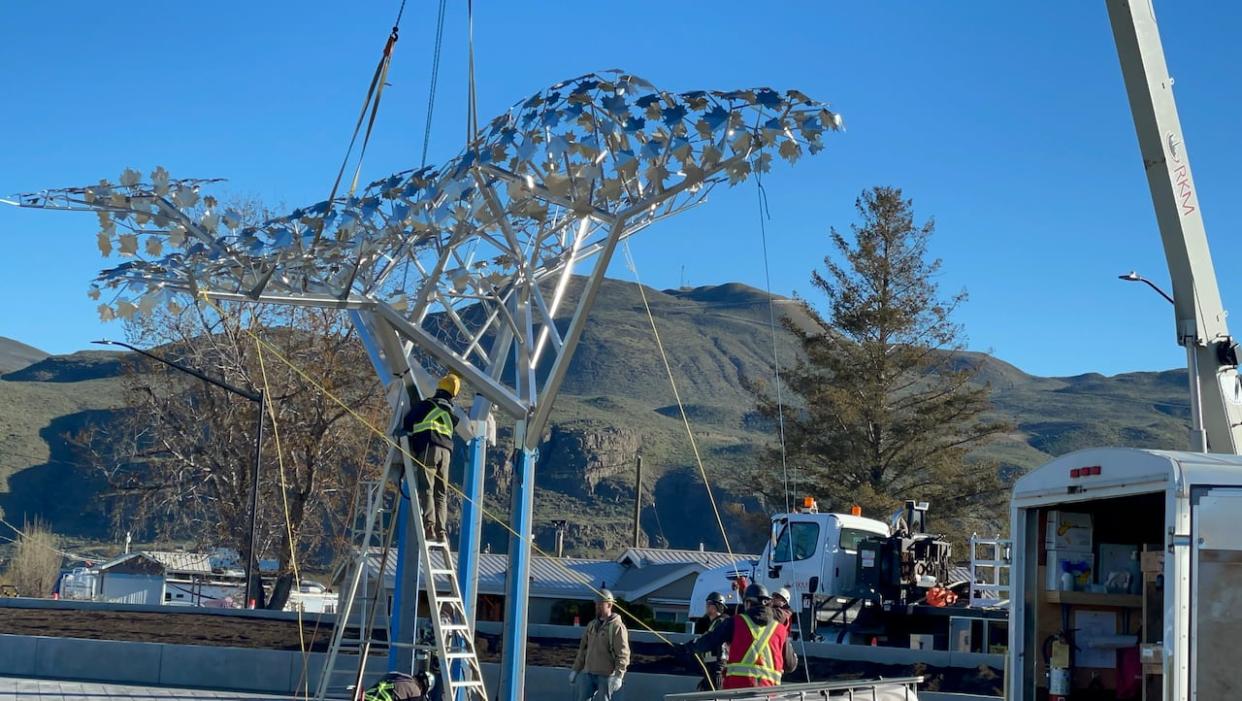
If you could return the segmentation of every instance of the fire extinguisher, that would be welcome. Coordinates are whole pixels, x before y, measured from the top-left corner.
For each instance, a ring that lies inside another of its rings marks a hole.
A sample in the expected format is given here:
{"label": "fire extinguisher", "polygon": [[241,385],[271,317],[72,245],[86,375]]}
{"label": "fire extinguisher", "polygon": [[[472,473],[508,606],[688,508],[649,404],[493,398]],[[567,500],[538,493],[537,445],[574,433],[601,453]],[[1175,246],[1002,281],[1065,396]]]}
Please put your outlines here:
{"label": "fire extinguisher", "polygon": [[1072,646],[1068,635],[1064,633],[1059,633],[1046,639],[1043,648],[1044,657],[1049,677],[1049,701],[1069,701],[1071,692],[1072,667],[1070,654]]}

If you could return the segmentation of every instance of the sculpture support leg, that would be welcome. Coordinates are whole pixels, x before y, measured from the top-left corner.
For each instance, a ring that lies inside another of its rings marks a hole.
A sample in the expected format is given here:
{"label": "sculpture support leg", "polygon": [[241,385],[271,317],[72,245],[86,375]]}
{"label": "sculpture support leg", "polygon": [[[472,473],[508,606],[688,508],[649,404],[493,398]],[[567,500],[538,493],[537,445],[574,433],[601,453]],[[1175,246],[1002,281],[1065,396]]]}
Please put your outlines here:
{"label": "sculpture support leg", "polygon": [[[411,529],[422,527],[410,518],[409,502],[407,497],[418,485],[407,485],[402,481],[402,495],[396,516],[398,530],[396,534],[396,567],[392,609],[389,621],[389,640],[407,643],[414,643],[419,589],[419,559],[416,536]],[[414,670],[414,648],[403,646],[389,646],[388,671],[412,674]],[[386,603],[382,595],[376,604],[385,607]]]}
{"label": "sculpture support leg", "polygon": [[500,698],[504,701],[522,701],[524,697],[523,685],[526,657],[530,561],[533,513],[535,450],[524,449],[519,452],[514,472],[512,512],[511,519],[513,529],[522,537],[511,535],[510,539],[502,649]]}
{"label": "sculpture support leg", "polygon": [[462,528],[458,548],[458,573],[464,597],[464,606],[472,627],[477,619],[477,593],[483,509],[484,478],[486,455],[486,437],[477,433],[475,438],[470,441],[464,475],[463,486]]}

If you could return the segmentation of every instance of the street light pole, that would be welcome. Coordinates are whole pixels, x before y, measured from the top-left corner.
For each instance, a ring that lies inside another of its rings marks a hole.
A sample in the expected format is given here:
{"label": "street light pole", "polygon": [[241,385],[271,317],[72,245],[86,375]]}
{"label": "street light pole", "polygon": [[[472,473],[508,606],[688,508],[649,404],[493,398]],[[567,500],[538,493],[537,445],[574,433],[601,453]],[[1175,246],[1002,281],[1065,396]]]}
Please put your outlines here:
{"label": "street light pole", "polygon": [[1144,283],[1159,294],[1171,304],[1174,304],[1174,299],[1162,289],[1151,281],[1141,276],[1136,271],[1132,271],[1126,274],[1117,276],[1122,281],[1140,282]]}
{"label": "street light pole", "polygon": [[257,404],[258,412],[256,422],[254,451],[249,499],[250,503],[250,520],[247,542],[248,555],[245,570],[244,598],[246,607],[253,601],[258,601],[252,583],[257,560],[256,543],[258,499],[258,485],[260,474],[262,440],[264,435],[264,413],[266,409],[266,398],[263,391],[253,392],[237,387],[192,368],[180,364],[123,342],[108,340],[97,340],[93,344],[119,346],[195,377],[209,384],[237,395]]}
{"label": "street light pole", "polygon": [[[1193,338],[1180,338],[1179,343],[1184,346],[1187,353],[1187,359],[1191,415],[1190,450],[1197,452],[1207,452],[1207,444],[1202,415],[1202,390],[1200,386],[1198,361]],[[1171,304],[1175,304],[1173,297],[1151,281],[1143,277],[1133,270],[1117,277],[1121,280],[1132,282],[1143,282]]]}

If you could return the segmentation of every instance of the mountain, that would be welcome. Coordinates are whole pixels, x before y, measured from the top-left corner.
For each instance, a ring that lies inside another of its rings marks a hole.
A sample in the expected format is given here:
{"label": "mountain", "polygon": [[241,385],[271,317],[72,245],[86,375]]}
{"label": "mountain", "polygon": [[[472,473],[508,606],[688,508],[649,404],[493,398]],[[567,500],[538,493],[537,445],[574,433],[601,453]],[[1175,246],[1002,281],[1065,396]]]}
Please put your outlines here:
{"label": "mountain", "polygon": [[46,352],[5,337],[0,337],[0,374],[20,369],[49,356]]}
{"label": "mountain", "polygon": [[[642,528],[647,542],[678,547],[724,548],[637,286],[611,279],[605,283],[570,368],[541,449],[537,473],[537,545],[550,551],[555,537],[553,521],[566,520],[566,551],[581,553],[615,552],[631,540],[635,454],[644,455]],[[772,341],[766,293],[743,285],[728,285],[646,292],[709,479],[726,515],[734,550],[758,548],[766,534],[766,518],[747,468],[760,464],[773,433],[755,414],[746,382],[771,379]],[[109,527],[101,481],[63,439],[91,422],[107,422],[121,402],[125,354],[99,351],[52,357],[7,339],[0,343],[0,362],[9,364],[0,376],[0,508],[11,523],[38,515],[62,533],[84,539],[107,539]],[[1017,474],[1064,452],[1087,446],[1128,445],[1137,447],[1178,448],[1184,444],[1188,413],[1185,370],[1130,373],[1109,377],[1093,373],[1070,377],[1037,377],[985,354],[967,353],[960,360],[980,364],[980,380],[991,386],[995,415],[1011,420],[1017,429],[978,452],[977,457],[998,461],[1007,474]],[[508,506],[510,432],[502,427],[501,444],[489,452],[488,511],[503,516]],[[777,349],[783,367],[795,359],[794,338],[778,327]],[[506,548],[507,532],[498,524],[485,527],[485,538],[493,551]],[[802,314],[798,305],[780,304],[781,313]],[[814,486],[799,485],[799,493],[814,493]],[[457,472],[466,451],[457,451]],[[774,465],[771,480],[783,479]]]}

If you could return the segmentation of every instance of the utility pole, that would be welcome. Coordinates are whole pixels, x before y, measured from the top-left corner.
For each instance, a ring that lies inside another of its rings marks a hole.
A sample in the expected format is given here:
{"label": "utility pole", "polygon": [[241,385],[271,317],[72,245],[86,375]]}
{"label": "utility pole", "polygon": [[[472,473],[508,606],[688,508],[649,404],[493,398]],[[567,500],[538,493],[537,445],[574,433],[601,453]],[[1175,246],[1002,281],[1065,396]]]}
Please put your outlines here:
{"label": "utility pole", "polygon": [[640,547],[640,536],[641,532],[640,519],[642,504],[642,455],[636,456],[636,486],[634,520],[633,543],[634,548]]}
{"label": "utility pole", "polygon": [[567,520],[554,520],[553,525],[555,532],[555,553],[557,558],[564,558],[564,535],[567,524]]}

